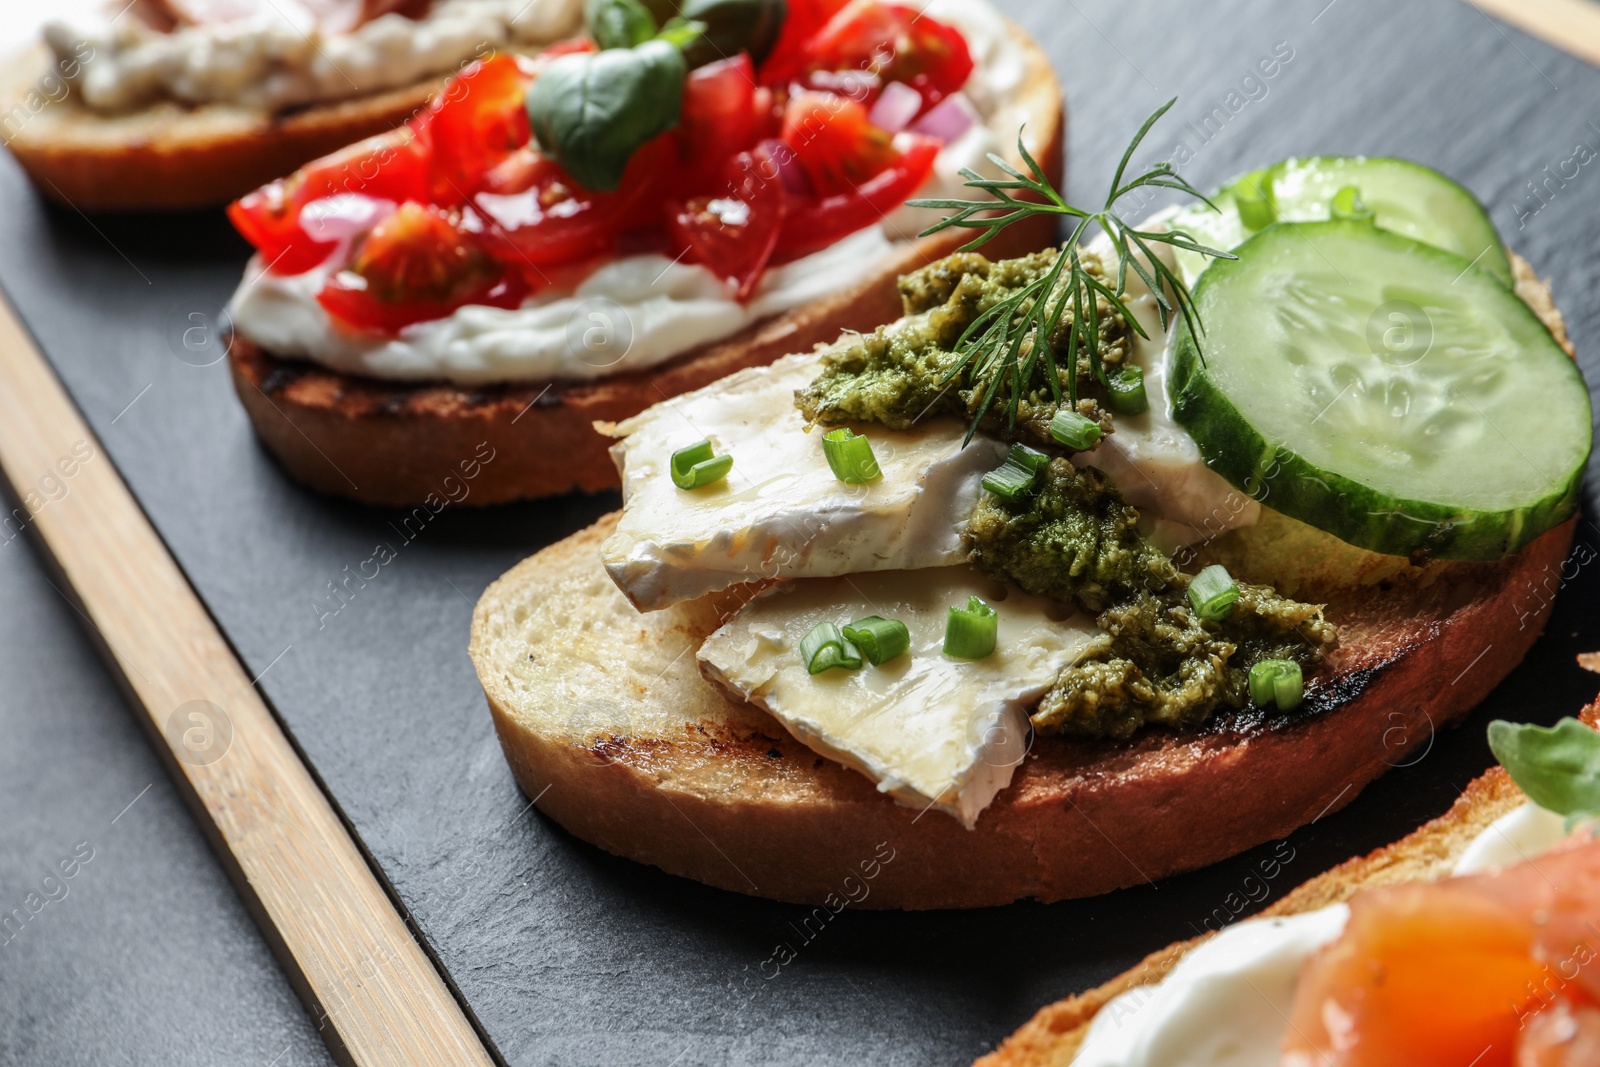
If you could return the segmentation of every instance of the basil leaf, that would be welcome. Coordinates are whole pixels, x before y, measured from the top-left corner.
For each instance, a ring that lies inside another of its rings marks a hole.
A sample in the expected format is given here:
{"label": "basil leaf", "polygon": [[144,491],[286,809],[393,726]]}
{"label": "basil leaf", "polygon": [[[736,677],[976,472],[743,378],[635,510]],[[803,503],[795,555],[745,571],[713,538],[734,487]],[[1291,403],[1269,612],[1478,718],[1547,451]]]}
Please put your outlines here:
{"label": "basil leaf", "polygon": [[664,40],[651,40],[633,48],[564,55],[554,60],[533,82],[525,99],[531,127],[541,150],[556,160],[582,187],[594,191],[613,191],[620,183],[626,165],[639,146],[678,124],[687,66],[681,50]]}
{"label": "basil leaf", "polygon": [[695,68],[720,59],[735,56],[741,51],[748,52],[753,62],[759,64],[772,49],[782,29],[787,13],[786,0],[683,0],[678,11],[683,18],[706,23],[707,29],[701,40],[688,46],[685,51],[690,67]]}
{"label": "basil leaf", "polygon": [[588,32],[601,49],[631,48],[655,36],[658,24],[655,15],[639,0],[587,0],[585,7],[585,19]]}
{"label": "basil leaf", "polygon": [[669,43],[684,53],[687,61],[687,51],[690,46],[701,40],[706,30],[706,26],[704,22],[686,20],[680,16],[674,16],[665,23],[657,35],[656,39]]}
{"label": "basil leaf", "polygon": [[1572,816],[1600,813],[1600,733],[1569,716],[1551,728],[1496,720],[1488,727],[1488,739],[1492,751],[1514,781],[1536,805],[1558,814]]}

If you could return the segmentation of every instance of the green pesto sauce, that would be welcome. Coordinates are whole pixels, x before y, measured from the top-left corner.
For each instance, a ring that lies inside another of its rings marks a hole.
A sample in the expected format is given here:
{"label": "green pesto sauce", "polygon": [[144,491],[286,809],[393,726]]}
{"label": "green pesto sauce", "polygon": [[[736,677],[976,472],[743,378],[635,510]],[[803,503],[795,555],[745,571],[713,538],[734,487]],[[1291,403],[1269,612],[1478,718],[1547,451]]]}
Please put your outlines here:
{"label": "green pesto sauce", "polygon": [[969,535],[975,566],[1010,580],[1028,592],[1074,603],[1087,610],[1099,611],[1148,590],[1161,592],[1180,577],[1170,558],[1138,532],[1138,511],[1124,500],[1102,472],[1094,468],[1080,469],[1064,458],[1056,458],[1043,473],[1033,496],[1011,502],[984,492],[970,519]]}
{"label": "green pesto sauce", "polygon": [[[1230,616],[1217,623],[1196,618],[1185,599],[1189,578],[1138,531],[1139,515],[1100,471],[1053,459],[1033,496],[1010,503],[986,492],[973,513],[968,535],[974,564],[1033,593],[1073,603],[1095,614],[1102,635],[1085,657],[1062,674],[1031,716],[1039,732],[1086,738],[1125,738],[1146,725],[1187,731],[1202,726],[1222,707],[1241,708],[1248,702],[1248,668],[1262,658],[1293,659],[1307,671],[1333,647],[1337,636],[1317,606],[1290,601],[1267,587],[1240,583],[1241,594]],[[795,396],[799,409],[814,423],[870,422],[901,430],[932,414],[972,418],[985,383],[972,381],[953,350],[974,317],[1048,270],[1056,252],[994,262],[976,253],[957,253],[900,279],[905,318],[824,354],[820,376]],[[1059,405],[1039,369],[1022,395],[1014,425],[997,411],[980,428],[991,435],[1061,452],[1047,428]],[[1101,351],[1108,368],[1123,362],[1129,346],[1127,325],[1102,301],[1100,308]],[[1106,434],[1113,428],[1086,360],[1079,360],[1080,413],[1098,421]],[[1109,284],[1102,265],[1086,253],[1085,265]]]}
{"label": "green pesto sauce", "polygon": [[1243,582],[1233,610],[1223,621],[1200,620],[1185,597],[1190,578],[1137,530],[1138,515],[1100,471],[1057,458],[1048,466],[1033,497],[1011,501],[986,493],[974,510],[969,531],[973,561],[979,568],[1013,582],[1030,592],[1072,602],[1095,613],[1102,636],[1087,655],[1060,676],[1031,717],[1038,731],[1087,738],[1125,738],[1149,724],[1183,731],[1200,727],[1222,707],[1241,708],[1249,701],[1248,668],[1263,658],[1295,659],[1306,673],[1335,645],[1336,634],[1318,606],[1292,601],[1267,587]]}
{"label": "green pesto sauce", "polygon": [[[926,416],[952,415],[970,419],[977,410],[987,379],[972,380],[972,367],[963,367],[954,350],[963,334],[978,315],[1049,271],[1057,252],[1048,250],[1016,259],[992,261],[977,253],[956,253],[901,278],[899,286],[906,318],[825,353],[821,375],[806,389],[797,392],[797,405],[811,423],[869,422],[904,430]],[[986,432],[1004,439],[1057,447],[1047,430],[1060,405],[1046,377],[1042,361],[1036,361],[1027,387],[1022,390],[1014,424],[997,405],[981,425]],[[1109,369],[1121,364],[1128,352],[1127,326],[1102,297],[1098,305],[1102,358]],[[1079,412],[1100,423],[1103,434],[1113,431],[1111,421],[1101,406],[1101,388],[1090,372],[1087,359],[1079,360]],[[1084,265],[1110,285],[1100,260],[1083,251]],[[1064,316],[1051,343],[1064,345],[1072,317]]]}

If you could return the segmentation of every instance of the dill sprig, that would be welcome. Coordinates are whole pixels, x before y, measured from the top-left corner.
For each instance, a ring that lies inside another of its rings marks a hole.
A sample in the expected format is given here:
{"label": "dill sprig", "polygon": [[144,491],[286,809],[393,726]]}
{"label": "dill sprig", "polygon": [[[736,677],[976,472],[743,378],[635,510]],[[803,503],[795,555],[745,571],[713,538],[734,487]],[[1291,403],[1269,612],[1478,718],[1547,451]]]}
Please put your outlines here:
{"label": "dill sprig", "polygon": [[[1132,157],[1151,127],[1177,102],[1174,97],[1148,117],[1124,152],[1101,210],[1092,212],[1067,204],[1026,148],[1019,129],[1017,147],[1031,174],[1024,174],[993,153],[987,158],[1010,177],[992,180],[964,167],[965,185],[988,194],[987,200],[923,199],[910,201],[911,206],[956,212],[922,232],[922,237],[953,227],[984,231],[960,250],[977,250],[1012,223],[1044,213],[1078,220],[1048,271],[979,314],[958,339],[955,353],[961,357],[943,379],[948,384],[965,370],[979,397],[968,440],[1004,390],[1008,431],[1013,430],[1023,393],[1040,363],[1057,405],[1064,391],[1073,408],[1078,402],[1077,369],[1080,356],[1086,357],[1093,376],[1109,390],[1100,350],[1100,297],[1142,337],[1149,337],[1124,302],[1128,269],[1132,268],[1154,296],[1164,333],[1175,311],[1197,337],[1203,330],[1187,284],[1150,247],[1157,243],[1215,258],[1237,258],[1229,253],[1200,245],[1184,230],[1145,231],[1126,223],[1114,207],[1123,196],[1142,188],[1170,188],[1217,207],[1163,161],[1124,181]],[[1105,231],[1118,257],[1114,289],[1083,266],[1078,247],[1095,223]],[[1072,317],[1063,353],[1051,341],[1069,309]]]}

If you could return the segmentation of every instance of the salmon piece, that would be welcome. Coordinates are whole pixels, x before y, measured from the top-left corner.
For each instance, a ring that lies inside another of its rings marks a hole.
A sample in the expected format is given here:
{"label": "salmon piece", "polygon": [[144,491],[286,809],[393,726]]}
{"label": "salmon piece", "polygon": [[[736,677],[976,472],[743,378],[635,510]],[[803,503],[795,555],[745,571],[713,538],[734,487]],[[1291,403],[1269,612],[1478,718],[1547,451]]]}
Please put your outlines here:
{"label": "salmon piece", "polygon": [[1528,862],[1499,872],[1383,888],[1355,895],[1345,932],[1307,965],[1298,984],[1281,1062],[1284,1067],[1559,1067],[1600,1062],[1600,964],[1590,965],[1600,947],[1600,842],[1584,839],[1563,845]]}
{"label": "salmon piece", "polygon": [[1600,1062],[1600,1006],[1570,997],[1563,997],[1531,1017],[1519,1037],[1515,1067],[1592,1067]]}

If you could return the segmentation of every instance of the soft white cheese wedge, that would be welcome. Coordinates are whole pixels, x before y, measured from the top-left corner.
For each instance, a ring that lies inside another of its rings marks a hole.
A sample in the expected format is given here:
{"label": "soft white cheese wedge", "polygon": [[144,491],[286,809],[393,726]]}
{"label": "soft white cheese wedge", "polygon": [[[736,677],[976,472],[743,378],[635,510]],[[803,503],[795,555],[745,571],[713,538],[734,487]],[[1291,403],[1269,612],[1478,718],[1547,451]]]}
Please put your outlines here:
{"label": "soft white cheese wedge", "polygon": [[[913,569],[957,564],[967,557],[960,539],[978,497],[982,475],[1002,463],[1007,446],[982,436],[963,449],[964,423],[951,418],[932,418],[909,433],[858,423],[851,428],[868,436],[883,477],[863,485],[845,484],[833,474],[824,457],[821,426],[808,432],[793,396],[818,374],[818,354],[788,356],[767,367],[746,369],[701,390],[658,404],[614,427],[621,440],[611,449],[622,474],[624,513],[601,553],[608,573],[636,607],[647,612],[744,582],[778,578],[822,577],[892,568]],[[678,489],[669,475],[672,452],[708,438],[718,455],[731,454],[734,467],[724,481],[695,490]]]}
{"label": "soft white cheese wedge", "polygon": [[[1003,586],[964,566],[920,571],[888,571],[787,583],[758,595],[704,642],[698,657],[707,676],[774,715],[795,737],[819,753],[859,771],[902,804],[921,809],[938,807],[971,828],[1026,754],[1029,729],[1024,712],[1101,635],[1088,616],[1063,617],[1071,608]],[[810,675],[798,652],[801,641],[819,621],[843,625],[872,614],[903,621],[910,632],[910,652],[880,666]],[[969,594],[984,597],[998,612],[997,650],[980,661],[948,658],[941,650],[949,607],[966,605]]]}
{"label": "soft white cheese wedge", "polygon": [[[1143,414],[1114,416],[1115,432],[1103,438],[1096,450],[1074,454],[1074,463],[1099,467],[1129,502],[1141,511],[1148,535],[1168,552],[1182,545],[1204,544],[1229,529],[1253,525],[1260,517],[1260,503],[1235,488],[1206,465],[1194,440],[1171,415],[1166,383],[1171,332],[1162,330],[1156,300],[1136,272],[1128,271],[1125,301],[1149,337],[1131,336],[1129,362],[1142,368],[1149,407]],[[1115,262],[1108,239],[1101,235],[1090,245],[1109,262]],[[1146,221],[1146,227],[1160,226],[1163,220],[1158,216]],[[1157,253],[1171,258],[1166,246],[1156,245]]]}

